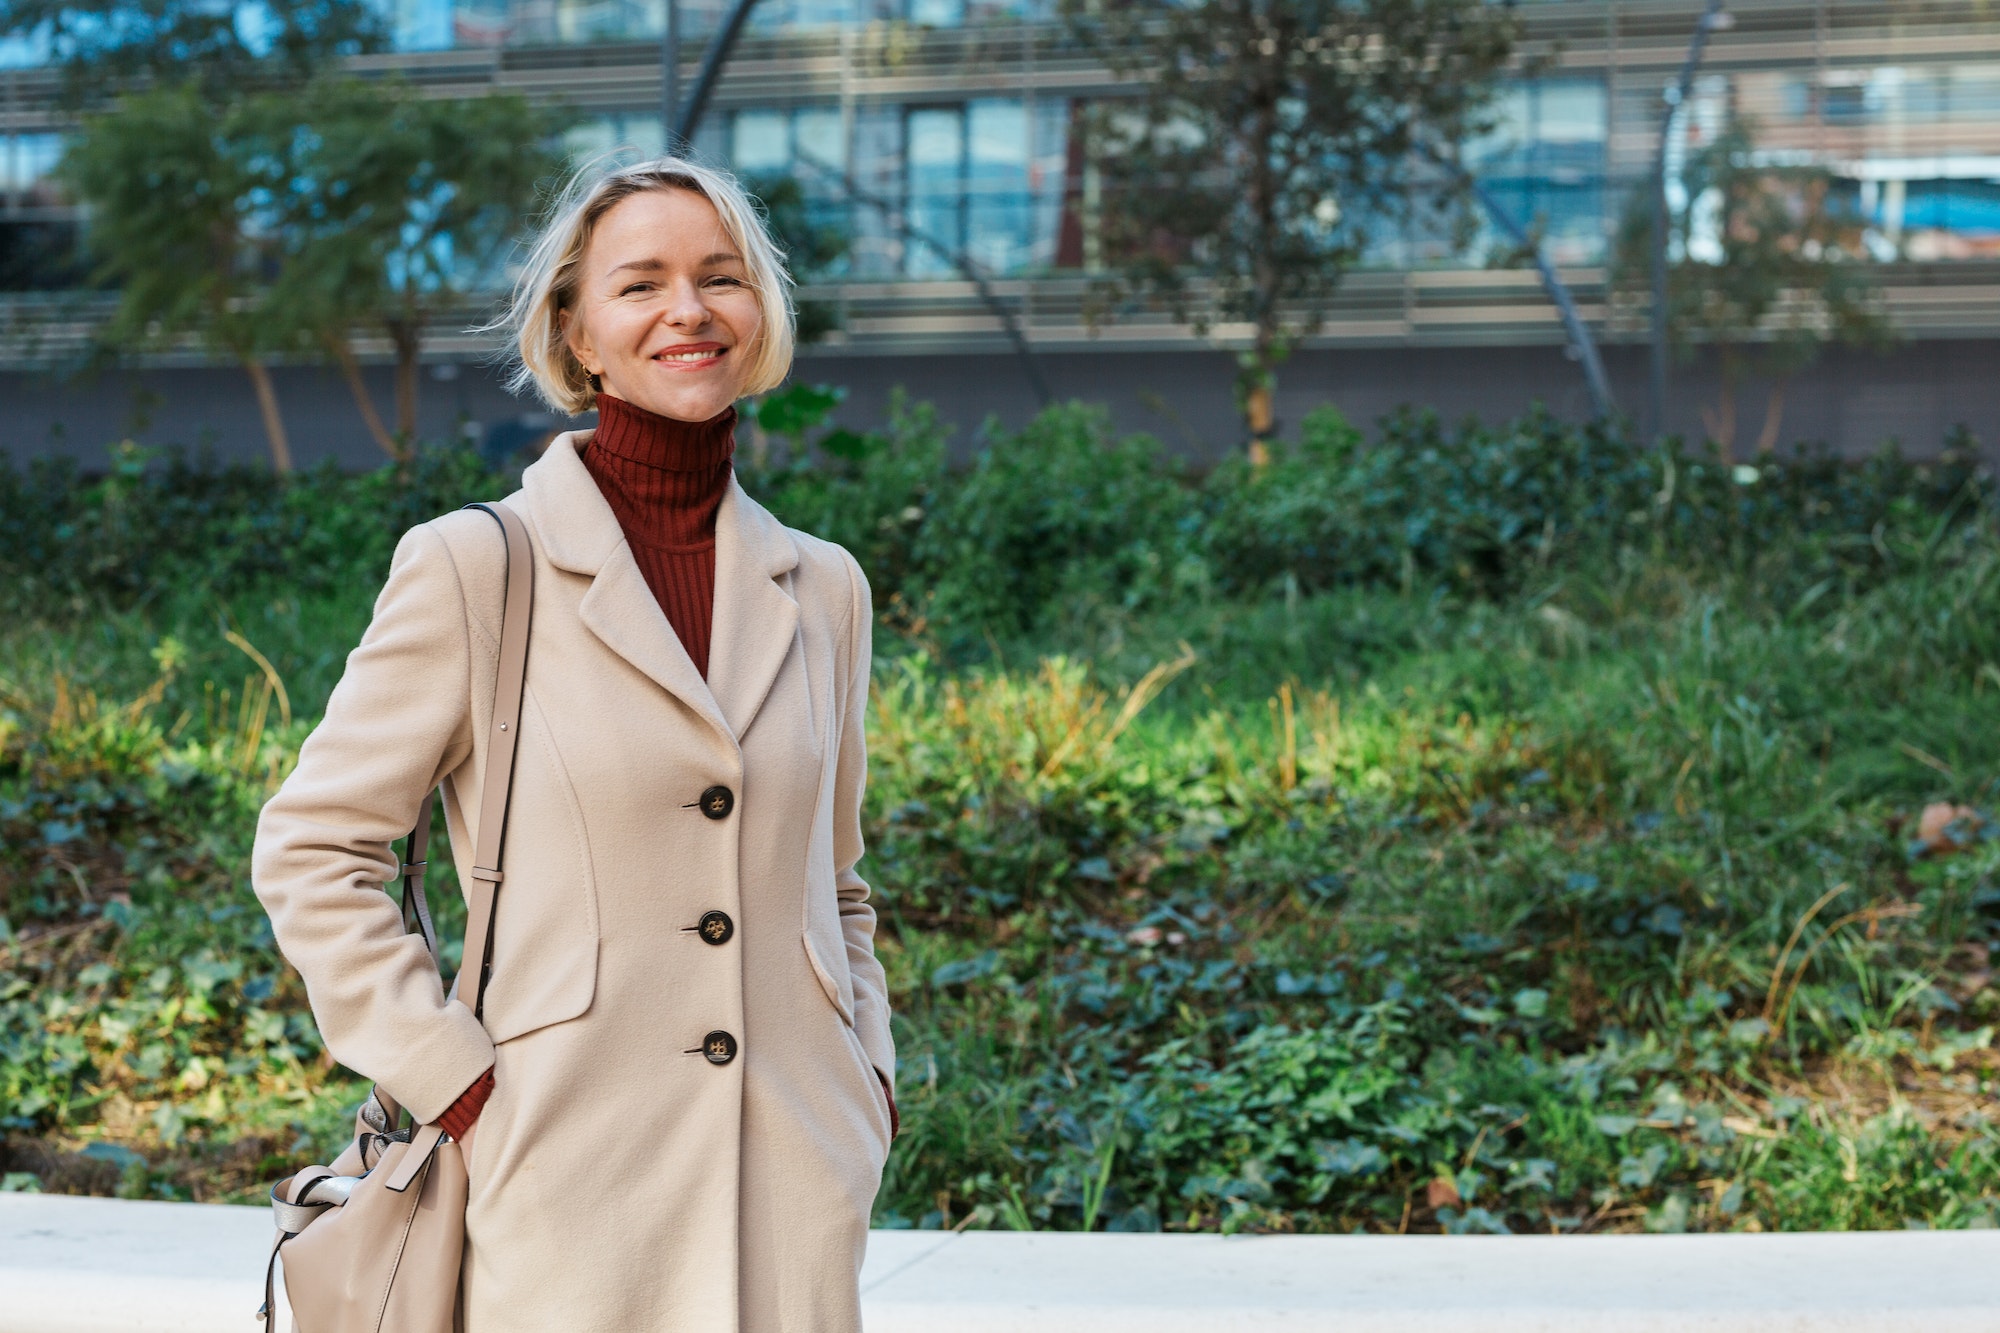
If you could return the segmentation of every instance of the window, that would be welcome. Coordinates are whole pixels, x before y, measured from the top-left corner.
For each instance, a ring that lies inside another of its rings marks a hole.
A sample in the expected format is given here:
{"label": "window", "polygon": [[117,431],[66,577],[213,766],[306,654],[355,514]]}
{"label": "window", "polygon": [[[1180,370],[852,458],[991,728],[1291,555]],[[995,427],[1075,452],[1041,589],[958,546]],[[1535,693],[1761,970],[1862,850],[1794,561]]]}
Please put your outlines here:
{"label": "window", "polygon": [[937,276],[956,272],[951,260],[938,252],[937,245],[954,252],[965,245],[966,184],[964,131],[966,115],[961,107],[913,109],[907,114],[905,194],[909,227],[938,245],[913,244],[906,257],[906,271],[913,276]]}
{"label": "window", "polygon": [[[850,259],[834,265],[828,272],[850,271],[856,224],[863,212],[848,200],[840,176],[848,167],[847,131],[843,114],[838,107],[741,110],[727,118],[727,161],[753,192],[766,189],[773,180],[796,179],[803,195],[807,218],[814,226],[832,228],[850,238]],[[709,124],[720,124],[723,118],[711,117]]]}
{"label": "window", "polygon": [[449,49],[456,44],[453,0],[395,0],[388,16],[391,20],[393,44],[396,50],[412,51]]}
{"label": "window", "polygon": [[[1020,99],[981,99],[958,106],[912,108],[907,112],[904,192],[910,225],[953,250],[961,249],[987,273],[1009,274],[1053,263],[1061,217],[1068,111],[1067,103],[1052,101],[1031,106]],[[914,277],[956,273],[956,266],[932,246],[911,247],[904,268]]]}
{"label": "window", "polygon": [[613,113],[585,121],[572,127],[564,136],[564,145],[570,156],[578,163],[619,151],[636,158],[657,156],[661,151],[665,136],[658,108],[644,110]]}
{"label": "window", "polygon": [[1013,272],[1027,265],[1033,246],[1029,176],[1030,137],[1026,106],[1018,100],[986,100],[968,104],[968,214],[965,246],[975,261],[990,272]]}
{"label": "window", "polygon": [[[1502,95],[1495,131],[1468,147],[1467,159],[1500,205],[1525,227],[1540,227],[1546,251],[1555,263],[1595,263],[1603,254],[1606,202],[1604,168],[1608,129],[1608,101],[1604,84],[1596,79],[1542,79],[1512,87]],[[1499,232],[1485,219],[1487,233],[1493,243],[1499,243]]]}
{"label": "window", "polygon": [[792,161],[790,119],[786,113],[770,111],[746,111],[736,114],[732,127],[731,161],[735,170],[746,175],[782,171],[790,167]]}
{"label": "window", "polygon": [[39,192],[62,155],[63,147],[60,136],[50,133],[11,134],[0,139],[0,192],[13,199]]}

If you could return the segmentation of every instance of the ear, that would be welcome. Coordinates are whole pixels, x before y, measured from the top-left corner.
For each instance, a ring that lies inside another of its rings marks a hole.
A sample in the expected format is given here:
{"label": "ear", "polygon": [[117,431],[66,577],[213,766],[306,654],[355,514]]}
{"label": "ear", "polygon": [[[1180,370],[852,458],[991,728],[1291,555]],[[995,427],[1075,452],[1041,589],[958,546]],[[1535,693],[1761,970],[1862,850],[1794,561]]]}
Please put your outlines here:
{"label": "ear", "polygon": [[585,372],[593,375],[601,373],[594,347],[590,342],[583,320],[574,318],[573,309],[563,309],[558,312],[559,324],[565,341]]}

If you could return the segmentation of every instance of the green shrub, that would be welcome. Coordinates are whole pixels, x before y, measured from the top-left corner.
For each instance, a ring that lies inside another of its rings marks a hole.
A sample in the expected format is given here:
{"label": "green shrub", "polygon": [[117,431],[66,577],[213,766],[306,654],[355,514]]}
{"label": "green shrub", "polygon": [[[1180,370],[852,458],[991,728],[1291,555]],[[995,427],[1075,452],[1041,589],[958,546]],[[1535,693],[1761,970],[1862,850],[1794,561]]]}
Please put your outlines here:
{"label": "green shrub", "polygon": [[1200,517],[1192,495],[1149,435],[1113,436],[1107,411],[1074,403],[1045,410],[1016,435],[999,437],[983,447],[927,522],[917,550],[933,604],[960,625],[1010,635],[1031,631],[1079,605],[1135,610],[1200,579]]}
{"label": "green shrub", "polygon": [[[1602,427],[1569,427],[1540,410],[1502,427],[1444,427],[1431,414],[1395,413],[1371,444],[1332,407],[1312,412],[1264,468],[1233,458],[1200,480],[1184,474],[1147,435],[1116,436],[1104,411],[1073,404],[1049,408],[1017,433],[993,433],[965,468],[947,467],[947,431],[930,407],[897,397],[882,431],[811,430],[838,395],[823,392],[800,406],[819,408],[784,428],[796,447],[775,467],[739,459],[746,485],[787,522],[845,545],[859,558],[890,621],[963,658],[994,642],[1064,630],[1073,640],[1156,605],[1202,603],[1217,590],[1248,598],[1275,587],[1439,589],[1480,598],[1504,597],[1538,580],[1638,565],[1749,576],[1774,599],[1799,597],[1820,582],[1864,586],[1911,559],[1932,560],[1988,509],[1989,484],[1965,438],[1921,464],[1887,451],[1857,465],[1811,453],[1735,466],[1675,447],[1647,450]],[[133,604],[166,588],[229,594],[267,586],[310,594],[378,583],[397,535],[417,521],[511,488],[465,449],[425,449],[408,467],[347,476],[325,467],[282,482],[262,469],[121,444],[104,476],[85,481],[67,464],[0,469],[0,597],[19,614]]]}
{"label": "green shrub", "polygon": [[168,591],[230,593],[277,586],[291,592],[347,591],[358,583],[379,586],[397,539],[407,528],[472,500],[498,498],[513,487],[466,449],[424,449],[406,466],[349,475],[328,464],[284,480],[260,465],[228,464],[175,449],[142,448],[128,442],[112,448],[109,469],[92,479],[81,475],[73,463],[38,460],[21,469],[0,465],[0,603],[19,614],[89,613],[99,605],[130,606]]}
{"label": "green shrub", "polygon": [[948,433],[929,403],[910,404],[899,390],[892,398],[889,420],[884,430],[862,434],[841,430],[823,433],[816,450],[799,449],[779,466],[761,469],[738,454],[743,484],[785,522],[848,548],[867,573],[878,604],[886,609],[921,582],[916,546],[933,509],[952,484],[945,464]]}
{"label": "green shrub", "polygon": [[1617,556],[1621,550],[1692,571],[1763,567],[1775,556],[1785,582],[1801,591],[1818,578],[1877,570],[1882,530],[1917,531],[1932,541],[1986,504],[1989,486],[1966,439],[1955,437],[1935,461],[1917,464],[1888,449],[1858,466],[1805,449],[1785,459],[1735,465],[1678,446],[1646,449],[1602,426],[1570,427],[1539,410],[1498,429],[1471,423],[1447,431],[1432,414],[1403,411],[1386,418],[1373,445],[1329,406],[1305,417],[1297,444],[1280,445],[1262,470],[1236,458],[1219,467],[1208,483],[1214,510],[1207,544],[1216,574],[1234,590],[1255,592],[1287,577],[1306,590],[1346,585],[1445,587],[1479,596],[1502,595],[1532,578]]}

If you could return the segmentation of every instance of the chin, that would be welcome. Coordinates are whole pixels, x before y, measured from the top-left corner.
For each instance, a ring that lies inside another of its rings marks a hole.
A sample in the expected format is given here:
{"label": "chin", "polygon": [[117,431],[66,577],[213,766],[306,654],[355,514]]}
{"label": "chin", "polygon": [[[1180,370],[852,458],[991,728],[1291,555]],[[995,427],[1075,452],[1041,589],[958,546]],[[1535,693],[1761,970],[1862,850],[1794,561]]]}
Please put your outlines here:
{"label": "chin", "polygon": [[[736,396],[725,391],[702,391],[704,392],[654,393],[626,399],[635,405],[662,417],[692,423],[709,421],[729,408],[736,400]],[[617,397],[616,390],[608,390]]]}

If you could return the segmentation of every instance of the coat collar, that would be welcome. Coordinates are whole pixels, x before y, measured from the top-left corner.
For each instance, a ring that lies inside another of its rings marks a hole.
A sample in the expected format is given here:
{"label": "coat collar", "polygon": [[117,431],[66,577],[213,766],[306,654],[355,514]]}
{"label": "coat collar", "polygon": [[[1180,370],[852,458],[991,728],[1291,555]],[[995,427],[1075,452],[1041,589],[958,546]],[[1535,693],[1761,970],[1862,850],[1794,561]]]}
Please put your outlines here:
{"label": "coat collar", "polygon": [[549,561],[558,568],[593,579],[579,607],[585,626],[607,646],[735,742],[746,734],[792,646],[800,612],[786,577],[798,564],[798,548],[782,524],[744,491],[733,475],[717,513],[714,602],[708,679],[704,682],[647,586],[615,516],[578,455],[591,433],[577,430],[557,437],[522,477],[525,503]]}

